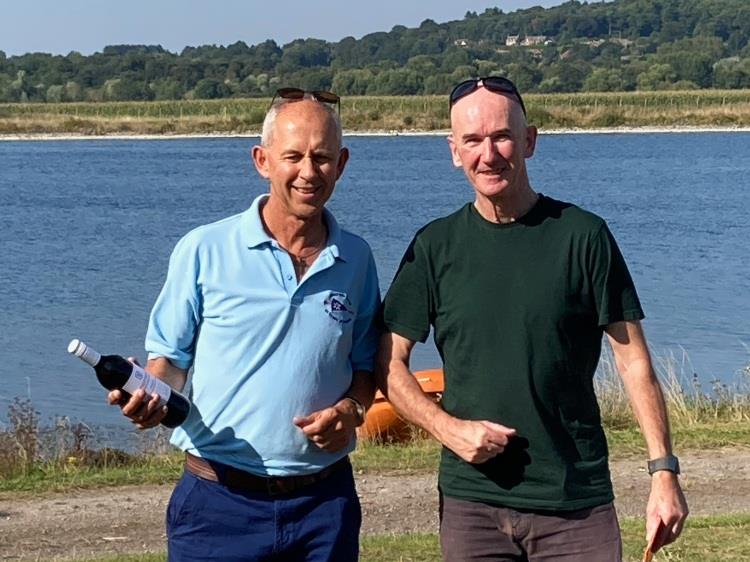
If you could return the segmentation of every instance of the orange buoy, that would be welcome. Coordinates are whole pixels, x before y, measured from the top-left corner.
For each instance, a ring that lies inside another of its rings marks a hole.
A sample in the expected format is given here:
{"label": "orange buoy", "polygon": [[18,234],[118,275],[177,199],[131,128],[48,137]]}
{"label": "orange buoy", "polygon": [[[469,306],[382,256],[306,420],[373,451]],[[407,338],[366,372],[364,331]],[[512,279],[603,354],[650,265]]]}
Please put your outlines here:
{"label": "orange buoy", "polygon": [[[381,392],[377,390],[373,403],[366,416],[365,423],[358,430],[358,437],[365,439],[369,439],[381,442],[402,442],[410,438],[412,434],[411,426],[402,418],[396,412],[392,406]],[[430,369],[415,372],[414,376],[424,392],[436,402],[440,401],[444,388],[443,369]]]}

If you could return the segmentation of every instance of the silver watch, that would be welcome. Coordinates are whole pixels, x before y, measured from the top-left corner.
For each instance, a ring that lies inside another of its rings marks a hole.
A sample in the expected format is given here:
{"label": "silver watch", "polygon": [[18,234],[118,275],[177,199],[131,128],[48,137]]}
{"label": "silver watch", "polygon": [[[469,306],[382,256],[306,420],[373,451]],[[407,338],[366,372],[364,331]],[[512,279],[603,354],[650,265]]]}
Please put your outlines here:
{"label": "silver watch", "polygon": [[672,472],[675,474],[680,474],[680,470],[679,461],[677,457],[673,455],[667,455],[667,456],[647,461],[647,466],[649,475],[653,475],[656,471],[667,471]]}
{"label": "silver watch", "polygon": [[361,426],[365,421],[366,413],[366,409],[360,401],[353,397],[348,395],[344,397],[351,401],[355,407],[357,418],[357,427]]}

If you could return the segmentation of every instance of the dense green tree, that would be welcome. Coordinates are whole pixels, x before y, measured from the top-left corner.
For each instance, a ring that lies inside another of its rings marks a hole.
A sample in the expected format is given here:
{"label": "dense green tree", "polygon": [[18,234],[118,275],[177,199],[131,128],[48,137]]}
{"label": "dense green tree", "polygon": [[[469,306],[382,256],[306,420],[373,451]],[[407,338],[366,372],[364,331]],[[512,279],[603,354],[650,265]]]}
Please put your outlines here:
{"label": "dense green tree", "polygon": [[591,71],[590,65],[584,61],[570,59],[562,60],[547,67],[544,72],[544,77],[539,86],[539,90],[543,92],[573,92],[581,90],[586,79]]}
{"label": "dense green tree", "polygon": [[199,80],[192,92],[193,96],[198,99],[216,99],[224,97],[228,97],[229,91],[224,83],[212,78],[204,78]]}
{"label": "dense green tree", "polygon": [[176,100],[180,99],[185,95],[185,91],[179,82],[171,78],[167,78],[150,83],[153,94],[155,100]]}
{"label": "dense green tree", "polygon": [[733,58],[721,60],[714,66],[714,86],[718,88],[732,89],[739,88],[750,88],[750,58],[740,59],[738,56]]}
{"label": "dense green tree", "polygon": [[677,75],[673,68],[668,64],[654,64],[649,69],[638,75],[637,80],[637,88],[640,90],[661,90],[668,89],[677,81]]}
{"label": "dense green tree", "polygon": [[[470,76],[505,73],[517,81],[523,91],[561,91],[698,87],[748,88],[746,59],[750,59],[750,3],[746,0],[617,0],[596,2],[571,0],[550,8],[536,7],[508,12],[494,7],[478,14],[469,11],[462,20],[440,23],[427,19],[414,29],[397,24],[388,32],[371,33],[359,39],[350,36],[334,43],[312,38],[299,38],[281,47],[271,39],[253,46],[239,40],[227,46],[199,45],[174,54],[157,45],[110,45],[87,57],[74,51],[65,56],[34,53],[9,57],[0,50],[0,101],[30,102],[119,99],[178,99],[184,97],[270,96],[282,81],[313,89],[328,87],[347,95],[371,93],[387,94],[444,93],[456,80]],[[510,35],[533,44],[513,45]]]}
{"label": "dense green tree", "polygon": [[599,68],[594,70],[584,81],[582,90],[587,91],[600,91],[604,92],[611,91],[622,91],[626,89],[624,80],[622,73],[619,69],[611,69]]}
{"label": "dense green tree", "polygon": [[65,101],[65,89],[63,85],[56,85],[48,86],[46,94],[46,101],[52,103],[57,103]]}

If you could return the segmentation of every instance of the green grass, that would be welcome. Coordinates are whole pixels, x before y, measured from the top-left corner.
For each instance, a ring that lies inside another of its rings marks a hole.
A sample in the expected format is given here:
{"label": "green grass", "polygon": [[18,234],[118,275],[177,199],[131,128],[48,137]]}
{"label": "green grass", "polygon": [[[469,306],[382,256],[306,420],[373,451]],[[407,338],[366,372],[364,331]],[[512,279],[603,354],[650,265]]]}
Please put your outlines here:
{"label": "green grass", "polygon": [[[31,493],[134,484],[160,484],[176,481],[182,469],[182,456],[168,445],[168,431],[156,430],[148,434],[147,450],[137,456],[110,449],[92,449],[88,446],[91,431],[81,424],[59,424],[49,432],[39,428],[38,416],[29,400],[17,399],[8,408],[9,429],[0,432],[0,493]],[[708,392],[694,379],[686,385],[683,370],[674,360],[656,360],[657,373],[662,382],[672,423],[673,442],[678,453],[694,450],[707,450],[728,447],[750,449],[750,366],[738,373],[736,382],[730,385],[714,382]],[[596,383],[599,402],[612,458],[646,457],[643,439],[633,417],[620,377],[616,374],[610,354],[605,353]],[[400,444],[380,444],[362,440],[352,457],[355,470],[359,473],[412,473],[436,471],[441,446],[416,430],[411,441]]]}
{"label": "green grass", "polygon": [[183,456],[177,452],[164,455],[152,455],[137,457],[127,464],[110,466],[77,466],[74,462],[68,465],[53,463],[37,465],[25,473],[10,478],[0,479],[0,498],[5,494],[33,494],[115,486],[150,484],[170,484],[176,482],[183,468]]}
{"label": "green grass", "polygon": [[[667,561],[678,562],[737,562],[750,560],[750,514],[702,517],[689,519],[682,536],[678,542],[668,547],[654,558],[655,562]],[[363,537],[361,562],[381,562],[388,561],[411,562],[431,562],[440,560],[438,538],[432,534],[406,534]],[[625,518],[621,523],[623,539],[624,560],[633,562],[640,561],[645,547],[645,524],[643,518]]]}
{"label": "green grass", "polygon": [[[655,556],[655,562],[737,562],[750,560],[750,514],[739,514],[690,518],[679,541],[667,547]],[[434,534],[405,534],[401,535],[379,535],[362,537],[361,562],[431,562],[440,560],[438,536]],[[640,562],[645,544],[645,530],[643,518],[625,518],[621,523],[625,561],[630,562]],[[123,555],[85,560],[85,562],[164,562],[165,554],[141,554],[127,556]]]}
{"label": "green grass", "polygon": [[[74,464],[62,465],[55,463],[37,466],[25,473],[10,478],[0,479],[0,496],[14,494],[31,494],[113,486],[148,484],[168,484],[176,481],[182,470],[182,455],[177,452],[165,454],[136,457],[129,463],[122,465],[89,467]],[[357,473],[375,473],[408,474],[433,472],[437,470],[441,448],[436,441],[426,438],[418,438],[408,443],[400,444],[378,444],[366,441],[361,443],[352,457],[354,468]],[[703,451],[725,447],[750,448],[750,424],[728,423],[716,423],[674,428],[673,432],[677,453],[693,450]],[[645,458],[645,447],[639,430],[635,428],[606,430],[612,459],[636,457]]]}

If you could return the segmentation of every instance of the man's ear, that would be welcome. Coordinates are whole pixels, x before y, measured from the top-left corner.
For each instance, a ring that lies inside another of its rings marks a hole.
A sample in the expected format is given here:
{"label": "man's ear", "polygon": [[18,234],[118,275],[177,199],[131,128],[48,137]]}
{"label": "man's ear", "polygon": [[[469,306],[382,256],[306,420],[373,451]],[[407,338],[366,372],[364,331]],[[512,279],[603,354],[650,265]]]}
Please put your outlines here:
{"label": "man's ear", "polygon": [[460,156],[458,152],[458,148],[456,144],[452,133],[447,138],[447,142],[448,142],[451,153],[452,160],[455,167],[462,167],[462,162]]}
{"label": "man's ear", "polygon": [[270,176],[270,172],[268,168],[268,159],[267,148],[260,145],[257,145],[252,147],[251,155],[256,169],[261,176],[267,180]]}
{"label": "man's ear", "polygon": [[339,157],[337,165],[337,173],[336,178],[337,182],[342,175],[347,162],[349,158],[349,151],[347,147],[342,147],[340,151]]}
{"label": "man's ear", "polygon": [[538,134],[538,129],[534,126],[527,126],[526,131],[526,139],[525,152],[524,154],[525,158],[531,158],[535,151],[536,142]]}

